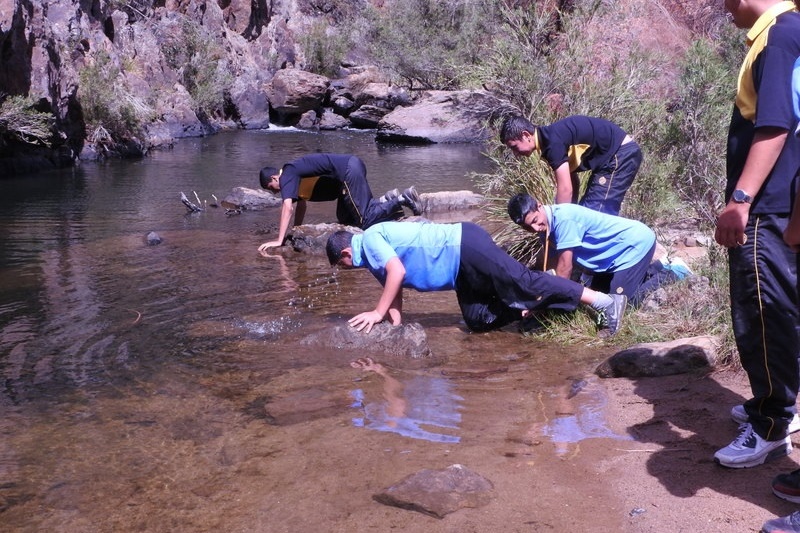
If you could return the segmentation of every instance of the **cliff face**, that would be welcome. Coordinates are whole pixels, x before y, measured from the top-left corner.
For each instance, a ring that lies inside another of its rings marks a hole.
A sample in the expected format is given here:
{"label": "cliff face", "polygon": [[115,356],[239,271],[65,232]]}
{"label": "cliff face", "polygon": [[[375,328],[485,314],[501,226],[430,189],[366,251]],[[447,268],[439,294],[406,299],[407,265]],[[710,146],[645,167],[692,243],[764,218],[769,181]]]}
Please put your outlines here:
{"label": "cliff face", "polygon": [[110,132],[103,124],[114,124],[121,130],[129,129],[128,150],[143,151],[151,146],[170,142],[176,137],[205,134],[223,127],[260,128],[269,124],[268,106],[262,85],[277,70],[301,61],[298,40],[314,18],[305,14],[302,2],[291,0],[167,0],[132,0],[123,2],[100,0],[0,0],[0,95],[30,95],[39,110],[54,113],[58,135],[51,150],[0,144],[0,156],[22,151],[57,164],[68,162],[84,152],[87,146],[111,146]]}

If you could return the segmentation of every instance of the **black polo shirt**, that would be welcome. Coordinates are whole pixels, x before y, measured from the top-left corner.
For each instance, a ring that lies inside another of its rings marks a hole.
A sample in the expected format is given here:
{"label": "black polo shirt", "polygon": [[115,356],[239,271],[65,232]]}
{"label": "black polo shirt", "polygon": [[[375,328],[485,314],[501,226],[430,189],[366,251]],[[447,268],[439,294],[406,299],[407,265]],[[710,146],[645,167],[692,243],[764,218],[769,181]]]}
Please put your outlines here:
{"label": "black polo shirt", "polygon": [[569,160],[570,171],[575,172],[598,169],[606,165],[617,151],[625,138],[626,134],[619,126],[605,119],[579,115],[575,115],[555,122],[548,126],[541,126],[537,127],[538,147],[541,155],[554,170]]}
{"label": "black polo shirt", "polygon": [[748,34],[748,42],[751,47],[740,74],[737,96],[729,129],[727,148],[727,183],[725,200],[728,201],[742,172],[756,130],[763,127],[774,127],[786,130],[790,133],[776,163],[759,193],[755,196],[751,210],[752,214],[788,214],[791,210],[794,196],[795,178],[800,172],[800,138],[792,134],[798,126],[794,113],[791,88],[794,63],[800,55],[800,14],[792,10],[791,1],[777,5],[760,18]]}
{"label": "black polo shirt", "polygon": [[301,199],[314,202],[337,200],[341,195],[343,181],[352,155],[320,153],[304,156],[284,165],[279,179],[281,198]]}

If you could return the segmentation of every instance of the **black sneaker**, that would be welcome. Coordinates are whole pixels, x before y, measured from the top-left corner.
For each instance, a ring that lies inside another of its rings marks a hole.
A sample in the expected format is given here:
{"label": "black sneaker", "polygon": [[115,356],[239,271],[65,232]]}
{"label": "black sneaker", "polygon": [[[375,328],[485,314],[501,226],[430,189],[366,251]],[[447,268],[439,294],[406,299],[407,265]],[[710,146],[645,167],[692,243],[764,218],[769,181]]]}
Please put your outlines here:
{"label": "black sneaker", "polygon": [[400,204],[410,208],[415,216],[419,216],[422,212],[422,206],[420,198],[414,186],[405,189],[400,197]]}
{"label": "black sneaker", "polygon": [[598,335],[601,337],[610,337],[616,334],[621,327],[622,323],[622,319],[627,305],[627,296],[623,295],[611,294],[612,303],[600,312],[598,319],[598,324],[600,328]]}
{"label": "black sneaker", "polygon": [[780,474],[773,479],[772,484],[773,493],[777,496],[785,500],[795,503],[800,503],[800,469],[784,474]]}

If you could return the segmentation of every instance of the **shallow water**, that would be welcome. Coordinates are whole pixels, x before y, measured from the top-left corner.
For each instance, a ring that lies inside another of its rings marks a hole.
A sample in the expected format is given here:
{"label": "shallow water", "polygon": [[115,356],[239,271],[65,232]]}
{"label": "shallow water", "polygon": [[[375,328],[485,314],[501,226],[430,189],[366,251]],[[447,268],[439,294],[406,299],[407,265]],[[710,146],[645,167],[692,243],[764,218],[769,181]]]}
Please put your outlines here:
{"label": "shallow water", "polygon": [[[405,318],[424,325],[434,357],[423,365],[375,355],[403,385],[405,411],[389,414],[383,378],[353,369],[348,362],[364,355],[330,347],[308,349],[300,339],[372,306],[381,289],[366,271],[333,272],[323,257],[286,251],[266,259],[255,251],[277,220],[277,212],[246,212],[235,217],[213,208],[187,216],[178,193],[202,200],[222,199],[232,186],[255,186],[259,167],[314,151],[347,151],[365,158],[374,194],[414,183],[421,192],[474,189],[467,174],[491,169],[477,146],[383,147],[365,133],[312,134],[288,132],[240,132],[187,141],[139,161],[90,164],[71,170],[0,181],[0,410],[0,529],[14,531],[290,531],[332,523],[341,524],[333,530],[354,530],[343,512],[356,516],[373,503],[359,493],[365,483],[349,478],[353,461],[366,460],[370,466],[357,479],[395,475],[404,455],[423,466],[443,456],[492,454],[509,443],[551,439],[547,454],[563,454],[563,447],[588,438],[617,438],[602,420],[602,386],[593,382],[573,398],[565,399],[576,376],[588,374],[603,354],[592,348],[570,355],[525,339],[513,330],[476,335],[465,332],[453,293],[406,293]],[[331,220],[333,205],[311,205],[307,222]],[[325,496],[346,478],[351,501]],[[165,242],[147,247],[143,235],[156,230]],[[566,411],[573,417],[570,428],[554,421]],[[358,452],[371,447],[372,459]]]}

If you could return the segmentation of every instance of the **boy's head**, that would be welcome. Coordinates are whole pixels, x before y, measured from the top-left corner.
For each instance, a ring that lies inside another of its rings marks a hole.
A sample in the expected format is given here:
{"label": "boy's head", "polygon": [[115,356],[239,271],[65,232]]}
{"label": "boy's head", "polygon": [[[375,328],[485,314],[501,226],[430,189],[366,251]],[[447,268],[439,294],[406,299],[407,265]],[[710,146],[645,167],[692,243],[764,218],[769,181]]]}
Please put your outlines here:
{"label": "boy's head", "polygon": [[514,196],[509,200],[507,209],[509,216],[513,222],[527,231],[539,233],[547,230],[547,219],[541,204],[535,199],[528,194],[522,193]]}
{"label": "boy's head", "polygon": [[535,134],[537,126],[522,116],[510,116],[503,123],[500,130],[500,141],[507,147],[517,156],[529,156],[536,148]]}
{"label": "boy's head", "polygon": [[260,169],[259,178],[260,184],[262,188],[275,192],[280,190],[279,178],[280,174],[280,169],[273,167],[267,166]]}
{"label": "boy's head", "polygon": [[327,241],[326,248],[326,252],[331,266],[337,265],[341,267],[352,268],[352,240],[353,234],[345,230],[339,230],[330,235]]}

